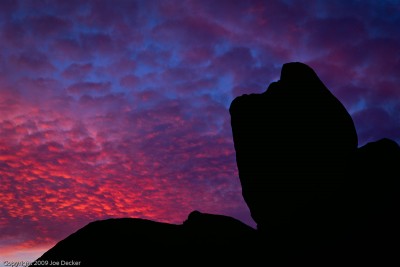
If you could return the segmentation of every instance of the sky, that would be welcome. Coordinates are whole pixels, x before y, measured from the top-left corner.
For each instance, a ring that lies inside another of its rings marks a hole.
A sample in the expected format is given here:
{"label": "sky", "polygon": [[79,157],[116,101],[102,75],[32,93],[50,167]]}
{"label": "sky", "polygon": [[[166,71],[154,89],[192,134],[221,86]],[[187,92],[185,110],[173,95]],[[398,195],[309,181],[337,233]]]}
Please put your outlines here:
{"label": "sky", "polygon": [[60,240],[92,221],[106,218],[133,217],[180,224],[192,210],[232,216],[254,227],[249,211],[242,197],[236,164],[228,109],[232,100],[239,95],[264,92],[270,83],[279,79],[281,65],[287,62],[299,61],[310,65],[329,89],[344,105],[354,119],[360,145],[386,137],[400,142],[400,7],[400,1],[238,1],[234,0],[108,1],[24,1],[2,0],[0,4],[0,262],[36,259]]}

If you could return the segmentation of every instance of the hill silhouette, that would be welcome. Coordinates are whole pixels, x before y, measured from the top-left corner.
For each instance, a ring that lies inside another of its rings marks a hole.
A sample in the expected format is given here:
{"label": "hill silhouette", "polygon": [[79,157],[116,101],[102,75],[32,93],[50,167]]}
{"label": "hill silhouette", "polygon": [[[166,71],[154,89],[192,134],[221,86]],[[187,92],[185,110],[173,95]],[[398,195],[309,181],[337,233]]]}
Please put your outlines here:
{"label": "hill silhouette", "polygon": [[399,239],[399,220],[397,215],[399,204],[399,176],[400,148],[395,141],[383,139],[358,148],[357,134],[351,117],[341,103],[326,87],[311,68],[304,64],[296,62],[283,65],[279,82],[272,82],[265,93],[238,96],[230,106],[231,121],[236,157],[243,196],[257,225],[256,230],[233,218],[226,216],[192,212],[186,221],[179,225],[129,218],[103,220],[91,223],[61,241],[43,255],[38,261],[79,263],[80,266],[124,266],[138,263],[155,264],[196,265],[201,264],[214,265],[218,264],[231,265],[241,262],[247,265],[294,266],[305,264],[319,266],[349,266],[367,264],[383,265],[398,262],[396,243]]}
{"label": "hill silhouette", "polygon": [[142,219],[132,218],[111,219],[93,222],[67,237],[43,255],[37,261],[80,263],[81,266],[121,266],[134,265],[139,263],[149,265],[170,263],[175,265],[184,266],[201,263],[209,265],[211,261],[220,264],[231,264],[239,260],[247,262],[247,256],[254,252],[258,237],[256,230],[233,218],[227,216],[202,213],[198,211],[193,211],[185,222],[179,225],[156,222]]}

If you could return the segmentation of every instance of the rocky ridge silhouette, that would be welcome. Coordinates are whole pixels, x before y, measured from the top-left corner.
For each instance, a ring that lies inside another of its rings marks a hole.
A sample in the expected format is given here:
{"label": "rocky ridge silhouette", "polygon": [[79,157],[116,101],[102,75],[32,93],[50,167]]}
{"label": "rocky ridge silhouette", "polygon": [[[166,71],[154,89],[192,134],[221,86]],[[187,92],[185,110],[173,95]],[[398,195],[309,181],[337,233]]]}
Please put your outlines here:
{"label": "rocky ridge silhouette", "polygon": [[233,101],[230,108],[232,129],[243,196],[258,227],[254,229],[231,217],[193,212],[183,224],[177,225],[132,218],[112,219],[94,222],[89,224],[58,243],[36,261],[77,263],[81,266],[125,266],[139,263],[154,264],[196,265],[201,264],[214,265],[218,264],[229,265],[243,263],[247,265],[292,266],[304,265],[327,266],[393,265],[399,262],[396,244],[399,239],[399,220],[397,215],[399,204],[399,176],[400,148],[395,141],[383,139],[358,148],[357,134],[352,119],[344,107],[325,86],[309,66],[296,62],[283,65],[280,80],[271,84],[265,93],[240,96]]}

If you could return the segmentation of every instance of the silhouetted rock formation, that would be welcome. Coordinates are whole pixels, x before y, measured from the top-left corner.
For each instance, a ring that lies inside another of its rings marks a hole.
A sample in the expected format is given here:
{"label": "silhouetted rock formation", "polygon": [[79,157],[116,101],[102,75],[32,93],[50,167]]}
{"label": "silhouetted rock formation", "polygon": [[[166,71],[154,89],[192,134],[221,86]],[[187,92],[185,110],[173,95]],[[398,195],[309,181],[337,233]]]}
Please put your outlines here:
{"label": "silhouetted rock formation", "polygon": [[257,222],[260,235],[267,240],[266,247],[276,255],[276,259],[285,259],[287,264],[301,261],[309,265],[347,265],[372,262],[381,263],[387,259],[394,260],[394,241],[400,237],[396,226],[400,224],[394,212],[399,206],[399,180],[394,177],[399,177],[400,149],[394,141],[384,139],[357,149],[358,144],[356,131],[352,119],[343,106],[329,91],[310,67],[301,63],[288,63],[283,66],[280,80],[271,84],[265,93],[240,96],[233,101],[230,108],[232,129],[243,196],[250,209],[253,219]]}
{"label": "silhouetted rock formation", "polygon": [[329,92],[312,69],[302,63],[290,63],[283,66],[280,81],[271,84],[265,93],[240,96],[233,101],[230,109],[234,142],[243,195],[258,226],[256,230],[231,217],[193,212],[182,225],[161,223],[140,219],[115,219],[93,222],[61,241],[39,259],[58,262],[80,262],[80,266],[112,266],[170,264],[183,266],[202,265],[236,265],[243,262],[245,266],[378,266],[399,265],[397,243],[400,237],[398,228],[400,224],[398,213],[399,207],[400,147],[393,140],[383,139],[357,149],[357,136],[352,119],[340,102]]}
{"label": "silhouetted rock formation", "polygon": [[400,233],[399,229],[400,223],[399,215],[400,199],[400,168],[400,146],[395,142],[388,139],[382,139],[378,141],[369,143],[358,149],[356,156],[352,162],[349,180],[345,187],[346,197],[345,201],[346,207],[347,232],[348,242],[343,242],[341,246],[346,246],[348,253],[353,259],[354,263],[358,264],[358,259],[362,259],[367,265],[384,266],[399,265],[400,261],[398,255],[398,243],[400,239]]}
{"label": "silhouetted rock formation", "polygon": [[41,257],[37,261],[52,261],[56,262],[69,261],[80,262],[80,266],[134,266],[142,264],[150,266],[157,264],[163,266],[168,263],[183,266],[190,266],[202,263],[209,265],[211,263],[232,263],[238,260],[245,260],[253,252],[257,242],[256,230],[233,218],[227,216],[207,214],[194,211],[183,224],[179,225],[155,222],[150,220],[126,218],[118,219],[111,219],[93,222],[84,227],[60,242]]}
{"label": "silhouetted rock formation", "polygon": [[[289,63],[283,65],[280,81],[270,84],[266,92],[259,94],[244,95],[236,98],[230,106],[231,121],[238,168],[244,198],[250,209],[253,219],[258,223],[258,228],[276,232],[280,228],[286,233],[291,219],[299,217],[295,213],[304,213],[303,207],[309,207],[309,202],[326,196],[336,190],[342,183],[340,174],[349,157],[355,152],[358,144],[356,131],[352,119],[341,103],[333,96],[310,67],[301,63]],[[307,218],[311,221],[315,218]]]}

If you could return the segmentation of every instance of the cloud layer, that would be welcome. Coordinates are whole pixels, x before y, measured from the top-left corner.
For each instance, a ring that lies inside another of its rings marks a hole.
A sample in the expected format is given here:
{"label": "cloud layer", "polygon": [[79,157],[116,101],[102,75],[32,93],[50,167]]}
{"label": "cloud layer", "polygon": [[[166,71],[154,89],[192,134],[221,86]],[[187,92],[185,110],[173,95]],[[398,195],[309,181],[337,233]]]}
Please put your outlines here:
{"label": "cloud layer", "polygon": [[62,1],[0,1],[0,174],[0,247],[4,257],[23,257],[21,251],[37,256],[62,238],[93,220],[112,217],[138,217],[180,224],[191,210],[231,215],[254,226],[242,197],[235,161],[228,110],[230,102],[239,94],[263,92],[271,81],[278,80],[281,64],[292,61],[302,61],[313,67],[327,86],[344,104],[353,116],[361,144],[386,137],[400,141],[400,31],[400,5],[398,1],[306,1],[226,1]]}

